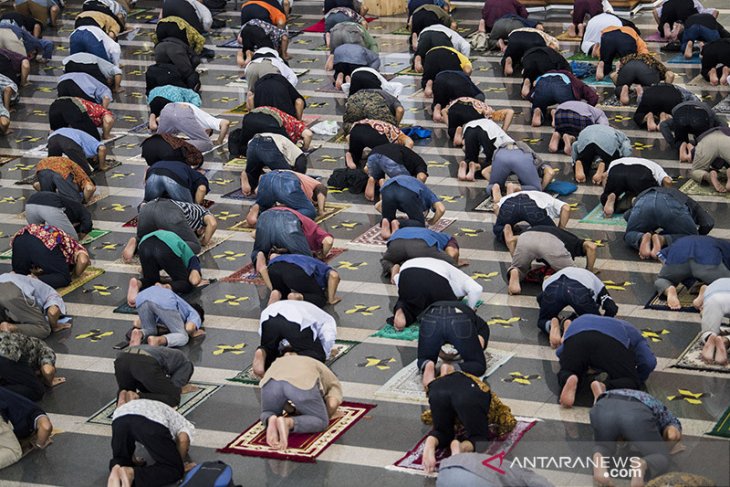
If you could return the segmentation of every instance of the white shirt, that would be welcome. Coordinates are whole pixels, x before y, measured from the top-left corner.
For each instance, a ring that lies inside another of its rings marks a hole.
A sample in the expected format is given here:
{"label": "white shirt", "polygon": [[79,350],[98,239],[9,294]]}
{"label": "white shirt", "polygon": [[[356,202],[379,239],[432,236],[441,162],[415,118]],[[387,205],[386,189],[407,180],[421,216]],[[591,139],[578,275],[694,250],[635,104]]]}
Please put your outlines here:
{"label": "white shirt", "polygon": [[594,299],[600,294],[604,287],[604,283],[592,272],[586,269],[577,267],[567,267],[555,273],[543,281],[542,291],[547,290],[547,287],[558,279],[563,276],[578,282],[583,286],[591,291]]}
{"label": "white shirt", "polygon": [[[381,84],[381,89],[395,97],[398,98],[401,93],[404,86],[402,83],[396,82],[388,81],[375,69],[368,67],[356,68],[351,74],[351,78],[355,73],[362,72],[367,72],[377,77]],[[351,84],[352,83],[342,83],[342,90],[348,97]]]}
{"label": "white shirt", "polygon": [[329,357],[336,338],[336,322],[333,317],[315,305],[305,301],[281,300],[270,305],[263,310],[260,318],[259,335],[262,336],[262,324],[270,318],[275,316],[280,315],[290,322],[299,324],[301,331],[309,327],[312,331],[313,337],[321,342],[326,356]]}
{"label": "white shirt", "polygon": [[192,442],[193,434],[195,430],[195,426],[171,407],[164,403],[156,400],[140,399],[136,399],[126,403],[115,410],[112,417],[113,420],[126,415],[137,415],[142,416],[167,428],[170,432],[172,438],[176,439],[179,434],[183,432],[187,434]]}
{"label": "white shirt", "polygon": [[194,9],[205,31],[209,31],[211,29],[213,20],[212,15],[209,9],[204,5],[200,2],[196,0],[186,0]]}
{"label": "white shirt", "polygon": [[482,118],[466,123],[463,127],[464,134],[468,128],[480,128],[486,132],[489,138],[494,140],[494,145],[496,149],[506,144],[515,142],[500,126],[491,119]]}
{"label": "white shirt", "polygon": [[214,117],[193,104],[186,102],[176,102],[180,105],[185,105],[191,108],[196,119],[205,129],[209,129],[219,131],[222,120]]}
{"label": "white shirt", "polygon": [[611,169],[617,165],[641,165],[647,167],[651,172],[658,185],[662,185],[663,179],[669,177],[663,168],[659,164],[647,159],[635,157],[625,157],[614,160],[606,171],[607,175],[610,175]]}
{"label": "white shirt", "polygon": [[[471,308],[475,308],[483,290],[482,286],[469,276],[462,271],[450,264],[442,260],[428,257],[408,259],[400,268],[401,272],[410,268],[419,268],[431,271],[445,278],[449,283],[455,295],[459,297],[467,296],[467,303]],[[394,277],[396,286],[398,286],[400,274]]]}
{"label": "white shirt", "polygon": [[100,27],[85,25],[77,28],[76,31],[80,30],[84,30],[92,33],[97,40],[101,41],[113,64],[118,66],[121,55],[121,46],[105,33]]}
{"label": "white shirt", "polygon": [[276,51],[270,48],[259,48],[254,53],[254,55],[264,53],[272,55],[271,57],[260,57],[252,60],[250,64],[268,61],[279,70],[280,74],[284,77],[296,88],[299,79],[292,69],[281,59]]}
{"label": "white shirt", "polygon": [[557,218],[560,216],[560,212],[563,206],[568,204],[548,194],[540,191],[519,191],[505,196],[499,201],[498,206],[501,208],[505,201],[506,201],[513,197],[520,195],[527,195],[539,208],[544,209],[550,218]]}
{"label": "white shirt", "polygon": [[622,23],[620,19],[614,15],[603,13],[593,17],[587,22],[583,39],[581,45],[581,49],[585,54],[590,55],[590,52],[594,44],[600,42],[601,34],[602,31],[607,28],[613,26],[621,27]]}
{"label": "white shirt", "polygon": [[463,54],[464,56],[469,57],[471,50],[471,44],[455,31],[441,24],[436,24],[423,29],[422,32],[435,31],[444,33],[448,36],[454,48]]}

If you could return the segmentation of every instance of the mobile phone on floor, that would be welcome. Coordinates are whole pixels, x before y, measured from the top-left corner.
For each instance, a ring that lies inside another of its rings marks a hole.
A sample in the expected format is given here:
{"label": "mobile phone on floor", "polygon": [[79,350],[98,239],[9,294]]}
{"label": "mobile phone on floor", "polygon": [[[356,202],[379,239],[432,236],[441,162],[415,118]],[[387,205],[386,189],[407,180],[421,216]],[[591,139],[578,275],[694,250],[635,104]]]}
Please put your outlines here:
{"label": "mobile phone on floor", "polygon": [[125,348],[129,345],[129,342],[125,341],[122,341],[113,346],[113,349],[120,350],[124,349]]}

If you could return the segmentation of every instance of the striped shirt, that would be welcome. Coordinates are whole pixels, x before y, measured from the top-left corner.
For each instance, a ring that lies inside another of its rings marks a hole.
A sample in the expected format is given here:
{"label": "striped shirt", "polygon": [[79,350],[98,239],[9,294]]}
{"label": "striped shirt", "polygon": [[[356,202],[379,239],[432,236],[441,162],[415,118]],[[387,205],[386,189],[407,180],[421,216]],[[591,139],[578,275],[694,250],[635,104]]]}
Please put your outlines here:
{"label": "striped shirt", "polygon": [[188,224],[194,231],[196,231],[205,226],[204,220],[205,216],[212,214],[206,209],[200,205],[186,202],[170,200],[181,209]]}

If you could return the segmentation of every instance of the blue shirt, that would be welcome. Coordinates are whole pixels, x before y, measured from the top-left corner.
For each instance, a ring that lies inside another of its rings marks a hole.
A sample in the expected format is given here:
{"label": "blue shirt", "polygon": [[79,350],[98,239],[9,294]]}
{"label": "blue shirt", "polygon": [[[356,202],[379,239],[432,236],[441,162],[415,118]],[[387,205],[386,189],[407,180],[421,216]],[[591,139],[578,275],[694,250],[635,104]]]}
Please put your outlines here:
{"label": "blue shirt", "polygon": [[58,83],[67,80],[73,81],[78,87],[98,104],[102,104],[104,97],[113,98],[112,92],[110,88],[89,74],[81,72],[73,72],[62,75],[58,79]]}
{"label": "blue shirt", "polygon": [[103,144],[84,131],[68,127],[64,127],[53,132],[49,135],[49,139],[55,135],[60,135],[72,140],[78,144],[82,149],[86,158],[90,158],[96,156],[99,147]]}
{"label": "blue shirt", "polygon": [[[637,371],[640,379],[643,383],[656,366],[656,358],[650,348],[647,340],[642,336],[641,332],[628,322],[614,318],[595,315],[582,315],[574,320],[568,328],[563,337],[564,342],[573,336],[585,331],[598,331],[618,341],[635,354]],[[559,358],[563,350],[563,344],[555,351]]]}
{"label": "blue shirt", "polygon": [[419,239],[425,242],[430,247],[436,246],[440,251],[444,251],[444,250],[451,238],[449,234],[438,232],[422,227],[403,227],[394,232],[388,241],[389,242],[400,239]]}
{"label": "blue shirt", "polygon": [[327,278],[329,271],[333,269],[328,265],[318,259],[309,256],[296,254],[283,254],[271,260],[269,265],[279,262],[286,262],[298,266],[309,276],[314,277],[320,287],[324,289],[327,285]]}
{"label": "blue shirt", "polygon": [[144,302],[149,301],[153,302],[160,307],[167,310],[177,310],[185,323],[190,322],[195,324],[198,329],[202,326],[201,320],[199,315],[190,305],[171,290],[160,286],[151,286],[139,292],[136,299],[136,307],[139,308]]}
{"label": "blue shirt", "polygon": [[674,426],[681,431],[681,424],[677,417],[660,401],[646,392],[630,389],[615,389],[603,393],[597,398],[597,402],[603,399],[617,396],[630,397],[642,403],[652,411],[659,431],[663,432],[666,427],[670,426]]}
{"label": "blue shirt", "polygon": [[681,238],[677,240],[669,247],[661,251],[659,255],[665,265],[683,264],[693,259],[697,264],[715,266],[723,263],[726,267],[730,268],[730,242],[720,239],[704,235],[689,235]]}
{"label": "blue shirt", "polygon": [[396,184],[417,194],[418,197],[422,204],[424,210],[431,209],[434,204],[440,201],[440,198],[433,193],[425,184],[413,176],[405,175],[401,175],[387,180],[381,189],[381,191],[392,184]]}

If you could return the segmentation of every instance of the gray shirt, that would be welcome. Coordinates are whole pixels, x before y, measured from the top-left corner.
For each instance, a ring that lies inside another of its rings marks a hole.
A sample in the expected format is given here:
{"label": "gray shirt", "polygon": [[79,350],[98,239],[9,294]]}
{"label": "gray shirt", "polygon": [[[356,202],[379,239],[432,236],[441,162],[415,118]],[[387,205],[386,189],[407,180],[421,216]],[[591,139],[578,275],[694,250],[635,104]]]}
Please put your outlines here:
{"label": "gray shirt", "polygon": [[[499,459],[495,459],[489,464],[504,470],[504,475],[483,464],[488,458],[487,454],[471,453],[462,453],[447,458],[440,463],[437,487],[463,487],[465,478],[457,475],[450,475],[456,471],[465,471],[473,474],[470,478],[471,482],[467,484],[476,487],[495,487],[499,486],[522,487],[555,487],[549,481],[542,476],[516,465],[510,466],[510,461],[506,460],[502,466],[499,465]],[[480,483],[477,478],[483,480]]]}
{"label": "gray shirt", "polygon": [[194,366],[184,353],[179,350],[166,347],[158,347],[143,344],[138,346],[130,347],[122,353],[128,353],[139,350],[155,359],[170,378],[173,384],[178,387],[182,387],[188,383],[194,371]]}
{"label": "gray shirt", "polygon": [[591,143],[595,144],[602,150],[608,154],[613,154],[618,151],[620,157],[627,157],[631,155],[632,151],[631,141],[624,133],[613,128],[607,125],[595,124],[582,129],[577,139],[573,144],[572,151],[573,164],[575,164],[578,155]]}
{"label": "gray shirt", "polygon": [[345,63],[361,66],[367,66],[376,69],[380,69],[380,58],[378,54],[362,46],[355,44],[344,44],[337,47],[334,52],[334,64]]}

